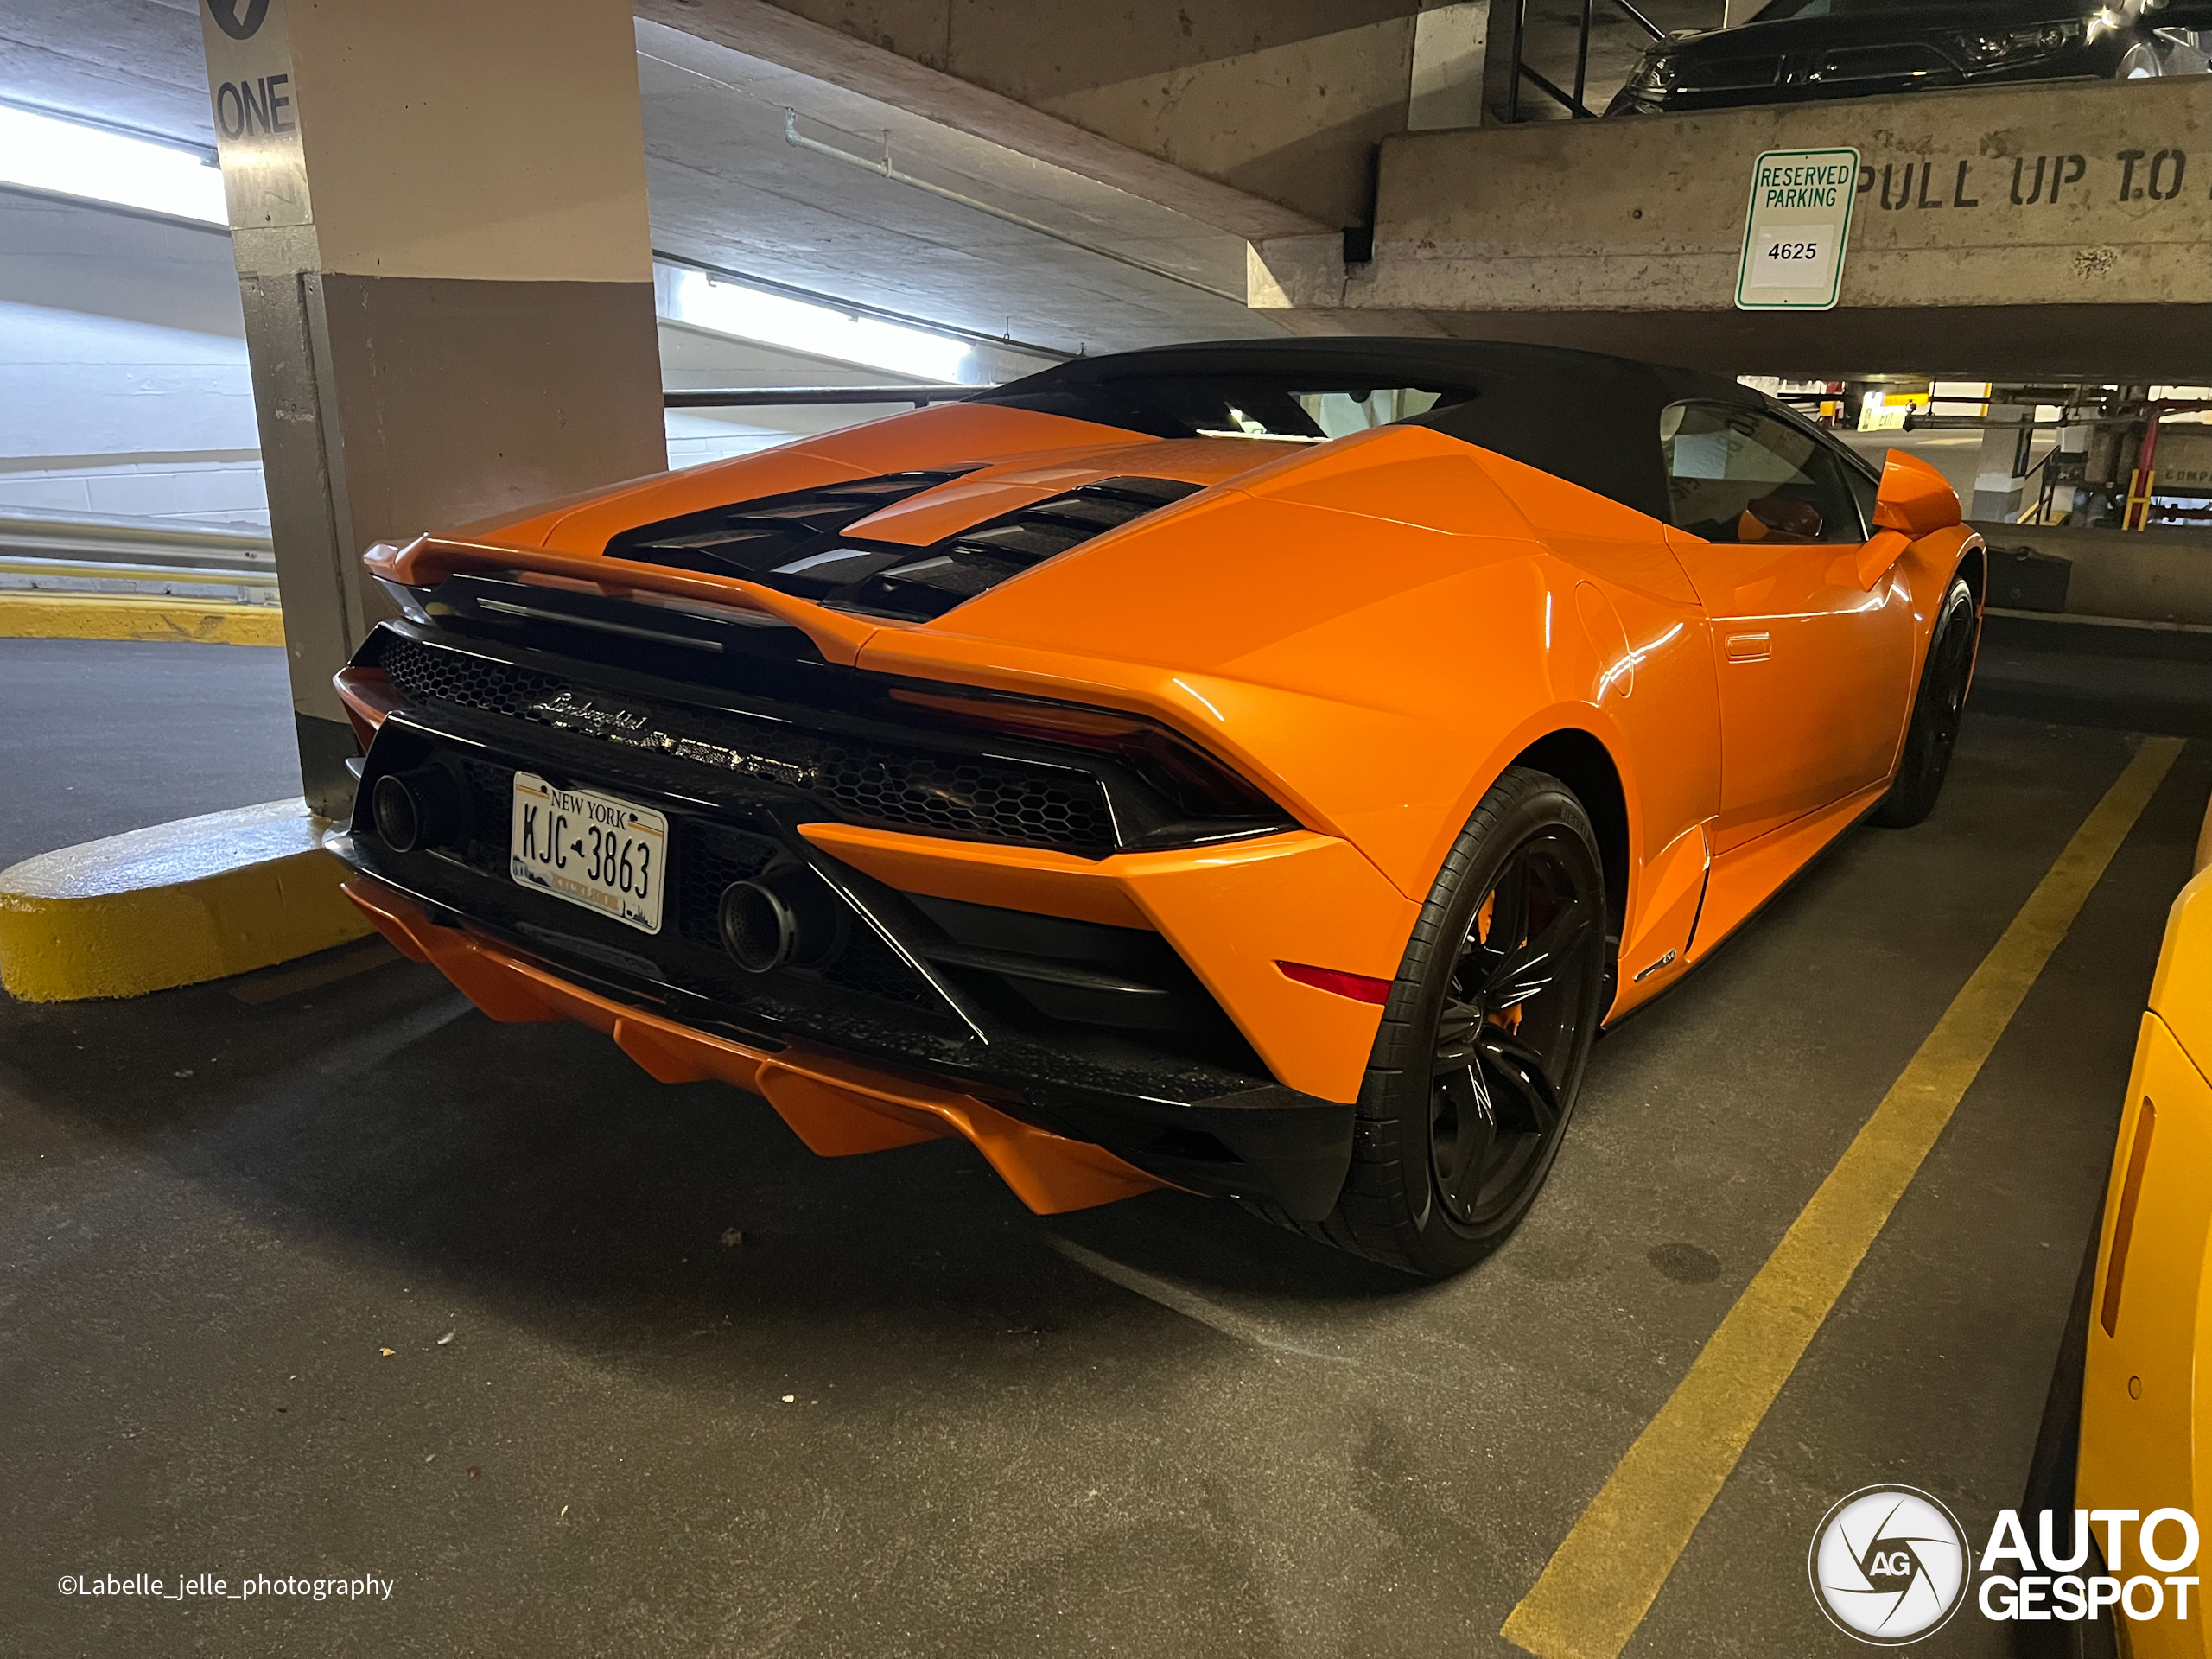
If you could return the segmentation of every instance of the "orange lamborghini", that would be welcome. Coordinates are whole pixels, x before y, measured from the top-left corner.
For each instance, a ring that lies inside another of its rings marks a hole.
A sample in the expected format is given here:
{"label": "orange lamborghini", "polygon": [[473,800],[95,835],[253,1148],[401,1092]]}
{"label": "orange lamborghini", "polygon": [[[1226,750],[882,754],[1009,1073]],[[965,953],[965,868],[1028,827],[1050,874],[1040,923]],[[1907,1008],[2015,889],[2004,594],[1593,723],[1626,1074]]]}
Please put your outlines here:
{"label": "orange lamborghini", "polygon": [[945,404],[368,554],[396,608],[338,678],[366,753],[346,856],[353,898],[404,951],[435,964],[493,1019],[584,1020],[662,1081],[720,1078],[760,1094],[815,1151],[836,1155],[964,1135],[1037,1211],[1067,1211],[1164,1185],[1230,1196],[1311,1236],[1424,1275],[1464,1268],[1516,1224],[1554,1159],[1598,1030],[1676,981],[1855,822],[1916,823],[1942,788],[1977,649],[1984,555],[1940,474],[1898,454],[1878,476],[1818,428],[1732,380],[1578,353],[1509,345],[1353,339],[1179,346],[1079,361]]}

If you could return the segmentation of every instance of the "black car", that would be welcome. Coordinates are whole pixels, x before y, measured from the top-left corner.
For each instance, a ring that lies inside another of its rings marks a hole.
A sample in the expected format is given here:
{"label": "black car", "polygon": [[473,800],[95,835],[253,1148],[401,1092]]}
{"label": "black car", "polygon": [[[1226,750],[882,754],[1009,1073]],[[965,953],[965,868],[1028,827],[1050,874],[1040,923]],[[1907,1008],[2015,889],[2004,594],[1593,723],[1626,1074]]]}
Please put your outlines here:
{"label": "black car", "polygon": [[1770,0],[1749,23],[1655,42],[1609,106],[1608,115],[1660,113],[2064,78],[2126,79],[2206,72],[2207,60],[2194,29],[2212,25],[2212,7],[2193,1],[2153,8],[2134,0],[2100,7],[2086,0],[1958,0],[1942,5],[1922,0]]}

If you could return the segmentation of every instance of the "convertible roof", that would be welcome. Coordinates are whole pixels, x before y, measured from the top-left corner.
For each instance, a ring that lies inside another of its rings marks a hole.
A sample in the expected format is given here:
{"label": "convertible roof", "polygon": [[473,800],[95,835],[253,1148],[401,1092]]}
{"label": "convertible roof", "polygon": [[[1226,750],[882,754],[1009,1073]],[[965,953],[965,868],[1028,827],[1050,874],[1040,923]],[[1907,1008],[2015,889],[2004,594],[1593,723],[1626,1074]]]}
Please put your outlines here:
{"label": "convertible roof", "polygon": [[1192,437],[1195,429],[1174,413],[1174,400],[1154,395],[1170,382],[1310,391],[1378,387],[1414,388],[1446,395],[1435,410],[1401,423],[1424,426],[1532,466],[1656,518],[1667,516],[1667,493],[1659,435],[1659,414],[1669,404],[1691,398],[1772,408],[1764,395],[1724,377],[1596,353],[1536,345],[1420,338],[1349,337],[1172,346],[1071,361],[995,389],[973,399],[1075,417],[1166,437]]}

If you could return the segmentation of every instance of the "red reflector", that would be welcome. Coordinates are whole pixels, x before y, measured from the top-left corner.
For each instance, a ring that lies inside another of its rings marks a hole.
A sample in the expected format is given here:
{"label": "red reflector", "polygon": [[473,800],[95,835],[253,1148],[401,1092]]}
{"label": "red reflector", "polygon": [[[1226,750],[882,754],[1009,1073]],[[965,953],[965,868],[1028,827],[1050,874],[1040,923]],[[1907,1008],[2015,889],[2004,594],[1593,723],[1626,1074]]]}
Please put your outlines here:
{"label": "red reflector", "polygon": [[1379,1006],[1386,1004],[1393,984],[1390,981],[1345,972],[1279,961],[1276,966],[1293,981],[1361,1002]]}

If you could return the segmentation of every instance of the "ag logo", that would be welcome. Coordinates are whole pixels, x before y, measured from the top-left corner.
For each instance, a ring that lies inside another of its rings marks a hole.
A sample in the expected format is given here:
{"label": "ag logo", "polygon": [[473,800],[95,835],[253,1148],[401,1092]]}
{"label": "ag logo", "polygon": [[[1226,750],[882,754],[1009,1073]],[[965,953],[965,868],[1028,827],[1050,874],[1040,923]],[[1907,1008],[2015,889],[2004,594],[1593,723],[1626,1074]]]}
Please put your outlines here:
{"label": "ag logo", "polygon": [[270,0],[245,0],[244,18],[239,16],[239,0],[207,0],[208,12],[219,28],[232,40],[244,41],[252,37],[264,21]]}
{"label": "ag logo", "polygon": [[1857,1640],[1877,1645],[1902,1646],[1928,1637],[1947,1622],[1964,1599],[1968,1564],[1963,1531],[1941,1502],[1913,1488],[1868,1487],[1849,1495],[1830,1510],[1816,1530],[1808,1564],[1815,1599],[1834,1624]]}

